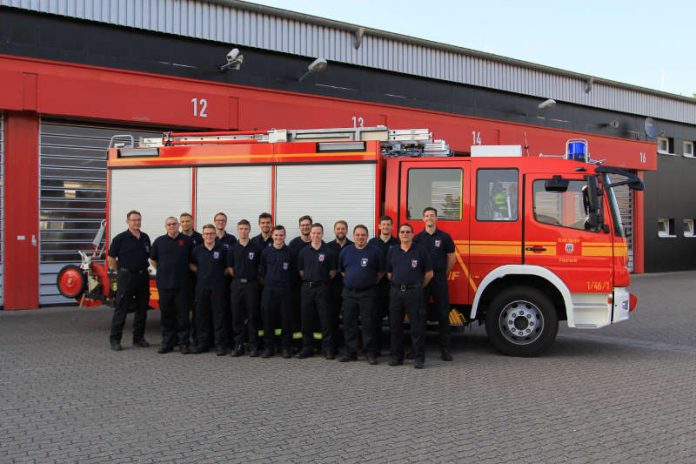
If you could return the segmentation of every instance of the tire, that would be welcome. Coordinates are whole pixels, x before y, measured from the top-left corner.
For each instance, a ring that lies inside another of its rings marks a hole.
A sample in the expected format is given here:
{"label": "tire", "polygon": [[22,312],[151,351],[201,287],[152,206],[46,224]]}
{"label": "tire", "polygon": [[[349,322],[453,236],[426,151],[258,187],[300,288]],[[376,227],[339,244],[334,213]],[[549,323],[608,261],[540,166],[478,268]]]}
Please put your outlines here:
{"label": "tire", "polygon": [[73,265],[66,265],[58,272],[56,280],[56,284],[60,294],[66,298],[77,299],[82,296],[85,290],[87,282],[86,275],[79,266]]}
{"label": "tire", "polygon": [[486,330],[489,338],[496,349],[503,354],[510,356],[527,357],[539,356],[543,353],[554,343],[558,330],[558,316],[554,307],[549,298],[538,289],[524,286],[519,286],[506,289],[496,296],[491,302],[487,309],[485,317]]}

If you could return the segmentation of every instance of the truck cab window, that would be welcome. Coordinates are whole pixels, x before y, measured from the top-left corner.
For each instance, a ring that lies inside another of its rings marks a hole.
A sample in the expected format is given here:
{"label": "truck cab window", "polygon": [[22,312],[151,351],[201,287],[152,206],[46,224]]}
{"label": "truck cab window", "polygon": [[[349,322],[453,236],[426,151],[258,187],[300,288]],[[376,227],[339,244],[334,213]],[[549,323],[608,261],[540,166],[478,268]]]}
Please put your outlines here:
{"label": "truck cab window", "polygon": [[421,219],[424,208],[431,206],[437,209],[439,220],[462,220],[462,206],[461,202],[462,192],[462,169],[419,168],[408,170],[407,218],[412,219]]}
{"label": "truck cab window", "polygon": [[518,218],[518,207],[519,197],[518,193],[519,185],[518,179],[519,175],[517,169],[479,169],[477,175],[476,219],[479,221],[516,221]]}
{"label": "truck cab window", "polygon": [[534,217],[538,222],[580,230],[591,230],[587,200],[587,182],[579,180],[569,180],[567,191],[548,191],[545,187],[546,180],[536,180],[533,185],[534,191]]}

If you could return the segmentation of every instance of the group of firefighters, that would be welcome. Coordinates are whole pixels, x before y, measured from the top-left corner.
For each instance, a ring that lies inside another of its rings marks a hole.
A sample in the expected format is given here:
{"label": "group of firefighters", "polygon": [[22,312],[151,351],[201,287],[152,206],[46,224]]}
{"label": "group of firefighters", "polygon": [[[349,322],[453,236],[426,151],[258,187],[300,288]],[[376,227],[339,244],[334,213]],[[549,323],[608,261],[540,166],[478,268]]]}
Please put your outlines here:
{"label": "group of firefighters", "polygon": [[[344,349],[340,362],[357,361],[361,337],[363,355],[371,365],[377,364],[381,351],[382,319],[389,318],[391,354],[389,366],[404,364],[404,314],[408,314],[414,368],[423,369],[425,358],[426,303],[432,298],[437,315],[441,359],[451,362],[447,276],[455,261],[455,246],[449,234],[437,228],[437,209],[428,206],[423,212],[424,230],[415,236],[412,225],[405,223],[398,227],[398,239],[392,236],[393,222],[387,215],[380,218],[378,235],[369,240],[367,226],[357,224],[353,229],[353,242],[347,238],[348,224],[341,219],[334,224],[335,240],[323,242],[324,227],[307,216],[299,218],[300,235],[286,244],[286,231],[282,225],[274,225],[271,213],[261,213],[258,219],[260,234],[250,238],[251,224],[244,218],[237,223],[238,238],[226,232],[227,216],[221,212],[216,214],[213,223],[204,225],[199,233],[193,229],[192,215],[186,213],[165,219],[166,233],[151,243],[147,234],[140,230],[141,214],[134,210],[127,214],[128,229],[113,238],[108,253],[109,270],[117,273],[117,288],[110,336],[111,350],[120,351],[123,328],[129,307],[134,306],[133,345],[141,347],[150,346],[144,337],[146,317],[150,295],[148,266],[155,268],[161,318],[162,345],[157,352],[165,355],[177,346],[182,354],[206,352],[214,348],[218,356],[231,355],[269,358],[279,351],[283,358],[308,358],[315,354],[315,338],[321,338],[321,353],[328,359],[335,359],[342,336]],[[302,347],[298,352],[292,348],[292,335],[299,326],[302,334]],[[343,332],[339,331],[339,313],[342,317]]]}

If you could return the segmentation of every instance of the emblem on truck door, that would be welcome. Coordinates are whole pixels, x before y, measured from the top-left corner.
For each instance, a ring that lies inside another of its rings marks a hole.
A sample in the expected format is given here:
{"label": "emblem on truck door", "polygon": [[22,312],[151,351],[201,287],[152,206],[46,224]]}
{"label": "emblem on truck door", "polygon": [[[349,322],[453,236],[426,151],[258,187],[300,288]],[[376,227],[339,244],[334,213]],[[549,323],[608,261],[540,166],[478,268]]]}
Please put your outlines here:
{"label": "emblem on truck door", "polygon": [[565,246],[565,252],[568,254],[572,254],[574,251],[574,244],[572,243],[566,243]]}

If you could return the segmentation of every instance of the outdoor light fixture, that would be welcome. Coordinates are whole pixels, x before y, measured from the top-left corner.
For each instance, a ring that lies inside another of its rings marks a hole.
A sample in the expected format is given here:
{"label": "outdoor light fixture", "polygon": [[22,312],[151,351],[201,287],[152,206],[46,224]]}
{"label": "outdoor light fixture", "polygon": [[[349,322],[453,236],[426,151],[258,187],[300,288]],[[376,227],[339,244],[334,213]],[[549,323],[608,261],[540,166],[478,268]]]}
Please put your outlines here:
{"label": "outdoor light fixture", "polygon": [[328,64],[326,60],[322,58],[316,58],[312,63],[308,65],[307,70],[303,75],[299,77],[298,82],[302,82],[306,77],[312,73],[317,73],[321,72],[325,70]]}
{"label": "outdoor light fixture", "polygon": [[548,99],[538,104],[538,108],[541,109],[545,109],[550,108],[556,105],[556,101],[553,99]]}
{"label": "outdoor light fixture", "polygon": [[227,63],[219,67],[220,71],[226,71],[230,69],[235,70],[239,70],[243,62],[243,55],[241,54],[239,49],[235,48],[229,52],[226,56]]}

